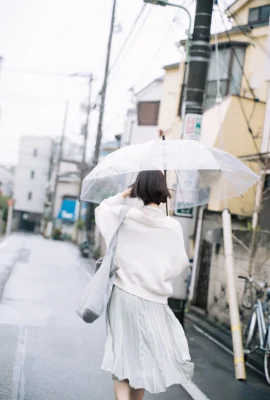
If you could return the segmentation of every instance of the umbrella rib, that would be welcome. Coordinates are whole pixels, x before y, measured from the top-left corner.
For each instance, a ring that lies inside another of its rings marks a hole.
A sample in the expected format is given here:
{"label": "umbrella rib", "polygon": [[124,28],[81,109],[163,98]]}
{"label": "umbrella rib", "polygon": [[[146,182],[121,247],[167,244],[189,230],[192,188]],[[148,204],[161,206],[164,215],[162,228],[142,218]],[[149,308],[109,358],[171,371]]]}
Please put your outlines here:
{"label": "umbrella rib", "polygon": [[83,197],[87,191],[91,183],[91,181],[85,190],[84,193],[79,196],[80,201],[82,199],[83,201]]}
{"label": "umbrella rib", "polygon": [[177,179],[179,188],[182,198],[184,204],[184,208],[187,209],[183,194],[182,193],[181,186],[180,185],[179,178],[177,172],[176,173]]}
{"label": "umbrella rib", "polygon": [[225,176],[228,181],[229,181],[239,194],[243,199],[244,197],[244,195],[242,194],[231,180],[229,180],[225,172],[220,170]]}

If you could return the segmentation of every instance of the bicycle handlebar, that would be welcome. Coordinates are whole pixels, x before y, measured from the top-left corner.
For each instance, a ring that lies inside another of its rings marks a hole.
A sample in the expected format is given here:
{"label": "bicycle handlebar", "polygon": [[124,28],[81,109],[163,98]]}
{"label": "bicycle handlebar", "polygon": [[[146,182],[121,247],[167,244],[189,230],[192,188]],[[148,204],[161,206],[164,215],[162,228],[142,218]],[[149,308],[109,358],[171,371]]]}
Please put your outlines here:
{"label": "bicycle handlebar", "polygon": [[253,283],[259,287],[262,287],[266,289],[268,286],[269,285],[265,282],[261,282],[255,281],[252,277],[239,275],[238,277],[239,279],[243,279],[251,283]]}
{"label": "bicycle handlebar", "polygon": [[239,275],[238,277],[239,279],[250,280],[250,278],[248,277],[243,276]]}

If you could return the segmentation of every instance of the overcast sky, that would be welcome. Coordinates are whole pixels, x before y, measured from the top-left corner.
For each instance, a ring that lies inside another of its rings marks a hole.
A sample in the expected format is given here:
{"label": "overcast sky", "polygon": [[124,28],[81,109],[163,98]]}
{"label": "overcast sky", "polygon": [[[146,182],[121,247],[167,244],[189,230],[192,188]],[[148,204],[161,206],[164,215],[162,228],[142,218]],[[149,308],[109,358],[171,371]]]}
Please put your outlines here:
{"label": "overcast sky", "polygon": [[[101,85],[103,74],[112,2],[111,0],[0,0],[0,54],[4,59],[0,84],[1,117],[0,124],[0,164],[16,163],[20,135],[60,135],[61,131],[65,101],[70,100],[67,134],[72,140],[80,140],[79,133],[84,116],[80,110],[80,103],[86,98],[87,86],[85,79],[65,77],[65,74],[80,72],[92,72],[95,78],[93,90],[93,102]],[[104,125],[104,139],[111,139],[115,134],[123,131],[124,118],[130,98],[129,88],[136,84],[135,88],[140,89],[152,79],[162,74],[162,67],[168,63],[179,61],[181,55],[175,45],[176,41],[185,36],[188,20],[185,13],[172,8],[166,8],[148,5],[143,14],[136,31],[112,74],[108,92]],[[114,34],[113,43],[112,64],[126,38],[131,27],[143,4],[143,0],[117,0],[116,22],[117,28]],[[93,111],[91,116],[89,149],[94,145],[98,112]],[[195,0],[178,0],[194,13]]]}

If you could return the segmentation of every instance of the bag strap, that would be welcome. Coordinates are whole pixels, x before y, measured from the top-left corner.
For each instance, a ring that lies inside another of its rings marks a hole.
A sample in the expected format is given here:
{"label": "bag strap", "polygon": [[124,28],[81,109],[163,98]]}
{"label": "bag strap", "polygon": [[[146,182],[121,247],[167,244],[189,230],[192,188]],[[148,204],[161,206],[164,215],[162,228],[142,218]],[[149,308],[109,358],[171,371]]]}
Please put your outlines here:
{"label": "bag strap", "polygon": [[130,209],[130,207],[126,206],[124,206],[121,210],[119,214],[119,224],[117,229],[114,234],[112,238],[109,246],[108,249],[109,250],[113,251],[116,245],[118,234],[119,231],[125,218],[127,214]]}

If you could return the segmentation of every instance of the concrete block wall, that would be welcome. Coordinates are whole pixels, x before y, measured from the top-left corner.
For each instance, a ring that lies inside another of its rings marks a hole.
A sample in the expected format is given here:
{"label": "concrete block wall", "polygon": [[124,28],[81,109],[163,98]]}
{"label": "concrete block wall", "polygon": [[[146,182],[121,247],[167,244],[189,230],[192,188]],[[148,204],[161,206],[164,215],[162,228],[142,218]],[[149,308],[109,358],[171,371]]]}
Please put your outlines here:
{"label": "concrete block wall", "polygon": [[[229,312],[225,260],[223,244],[222,243],[217,254],[216,250],[216,246],[213,245],[208,293],[208,311],[209,315],[221,323],[228,325],[230,321]],[[254,279],[270,283],[270,232],[258,232],[257,236],[255,257],[252,268],[253,272],[252,275]],[[245,310],[242,306],[242,298],[244,290],[244,281],[239,279],[238,275],[248,276],[249,253],[238,242],[234,241],[234,260],[235,276],[240,313],[243,322],[245,323],[250,314],[250,310]],[[250,246],[251,232],[247,230],[237,230],[232,233],[248,247]]]}

